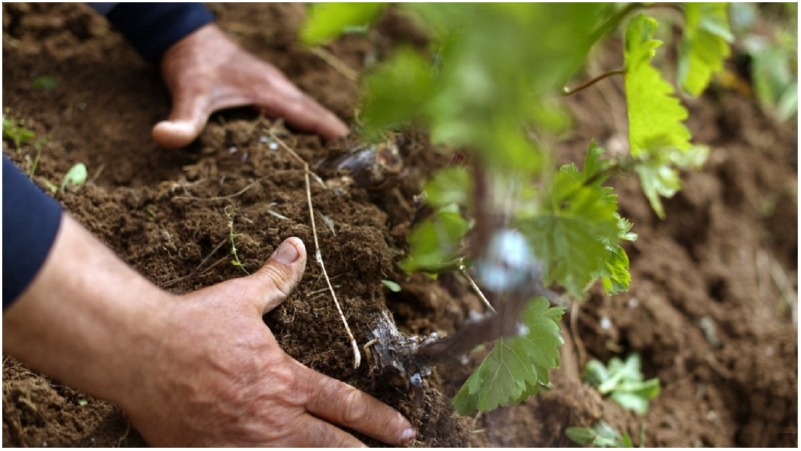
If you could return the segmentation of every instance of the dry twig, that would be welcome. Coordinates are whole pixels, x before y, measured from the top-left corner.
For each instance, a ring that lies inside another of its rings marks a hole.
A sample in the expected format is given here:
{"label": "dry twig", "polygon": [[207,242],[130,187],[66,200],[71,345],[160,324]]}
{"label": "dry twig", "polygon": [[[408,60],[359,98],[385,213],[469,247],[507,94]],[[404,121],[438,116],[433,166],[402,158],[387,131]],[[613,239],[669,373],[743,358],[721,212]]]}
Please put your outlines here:
{"label": "dry twig", "polygon": [[324,48],[317,46],[311,48],[310,51],[317,56],[350,81],[357,82],[359,78],[358,72],[351,68],[339,58]]}

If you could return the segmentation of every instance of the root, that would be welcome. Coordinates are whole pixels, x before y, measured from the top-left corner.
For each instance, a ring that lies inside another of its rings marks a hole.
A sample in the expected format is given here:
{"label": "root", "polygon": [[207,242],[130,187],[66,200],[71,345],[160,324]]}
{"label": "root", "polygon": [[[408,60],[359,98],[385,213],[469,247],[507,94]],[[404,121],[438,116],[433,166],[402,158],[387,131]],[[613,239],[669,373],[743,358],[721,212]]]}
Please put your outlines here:
{"label": "root", "polygon": [[321,184],[322,182],[315,174],[311,173],[308,163],[304,160],[291,148],[276,136],[272,130],[267,130],[272,139],[276,142],[294,158],[303,165],[308,206],[310,219],[315,247],[315,260],[320,267],[340,317],[344,325],[352,347],[354,358],[354,368],[358,368],[361,363],[361,355],[356,341],[354,337],[338,300],[334,289],[325,267],[320,248],[319,243],[311,194],[310,174],[314,176]]}
{"label": "root", "polygon": [[[160,286],[163,288],[167,288],[177,283],[191,278],[199,274],[205,263],[229,240],[226,238],[222,240],[218,244],[200,263],[200,264],[188,274],[169,281]],[[217,265],[216,264],[208,268],[202,269],[202,271],[206,271],[212,267]]]}

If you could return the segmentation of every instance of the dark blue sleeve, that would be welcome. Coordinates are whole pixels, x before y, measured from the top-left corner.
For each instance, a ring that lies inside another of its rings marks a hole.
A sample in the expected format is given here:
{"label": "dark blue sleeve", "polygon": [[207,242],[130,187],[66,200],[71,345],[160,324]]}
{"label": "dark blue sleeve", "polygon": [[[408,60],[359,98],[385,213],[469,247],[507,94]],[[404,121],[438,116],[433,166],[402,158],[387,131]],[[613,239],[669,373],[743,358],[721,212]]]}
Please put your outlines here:
{"label": "dark blue sleeve", "polygon": [[3,158],[2,179],[2,235],[3,307],[4,311],[26,289],[37,274],[48,255],[59,229],[62,213],[61,205],[33,184],[4,154]]}
{"label": "dark blue sleeve", "polygon": [[103,12],[108,11],[106,16],[115,28],[119,30],[144,58],[153,63],[157,63],[168,48],[197,29],[213,21],[214,17],[202,3],[120,3],[115,5],[106,3],[90,4],[96,11]]}

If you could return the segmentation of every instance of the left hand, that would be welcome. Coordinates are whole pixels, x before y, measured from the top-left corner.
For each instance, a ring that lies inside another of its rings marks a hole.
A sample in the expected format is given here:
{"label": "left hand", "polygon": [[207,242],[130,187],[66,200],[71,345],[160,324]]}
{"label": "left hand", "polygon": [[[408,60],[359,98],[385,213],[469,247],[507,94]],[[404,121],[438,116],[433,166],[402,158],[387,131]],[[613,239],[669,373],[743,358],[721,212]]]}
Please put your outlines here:
{"label": "left hand", "polygon": [[216,24],[208,24],[198,29],[169,48],[162,57],[161,68],[163,78],[172,96],[173,105],[169,119],[156,124],[152,132],[153,138],[159,145],[169,148],[179,148],[188,145],[199,136],[212,113],[221,109],[253,105],[272,117],[282,117],[290,124],[307,131],[332,139],[348,134],[348,127],[330,111],[301,91],[277,68],[245,51],[224,34]]}

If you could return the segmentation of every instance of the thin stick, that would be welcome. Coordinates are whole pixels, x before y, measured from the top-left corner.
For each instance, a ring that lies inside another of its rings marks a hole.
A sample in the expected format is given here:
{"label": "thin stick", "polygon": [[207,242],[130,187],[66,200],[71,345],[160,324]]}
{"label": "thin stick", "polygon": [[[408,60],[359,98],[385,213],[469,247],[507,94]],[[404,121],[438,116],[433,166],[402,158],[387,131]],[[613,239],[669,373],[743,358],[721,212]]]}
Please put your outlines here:
{"label": "thin stick", "polygon": [[467,279],[473,289],[484,304],[492,313],[497,313],[495,309],[488,300],[485,296],[472,277],[470,276],[462,262],[460,262],[459,266],[459,270],[463,276]]}
{"label": "thin stick", "polygon": [[315,247],[315,259],[321,269],[340,317],[343,323],[352,346],[354,357],[354,368],[360,367],[361,355],[357,343],[352,333],[336,295],[335,291],[326,270],[323,260],[320,248],[314,215],[311,193],[310,172],[308,163],[299,156],[287,145],[270,131],[271,137],[300,162],[304,165],[304,169],[305,185],[311,225]]}
{"label": "thin stick", "polygon": [[188,274],[184,276],[174,279],[162,285],[162,288],[166,288],[186,279],[190,278],[194,276],[200,272],[203,266],[209,259],[213,255],[227,242],[227,238],[224,238],[200,263],[200,264]]}
{"label": "thin stick", "polygon": [[182,195],[176,196],[172,199],[187,199],[199,201],[207,201],[226,200],[234,198],[239,196],[245,193],[257,183],[260,181],[256,180],[257,181],[252,182],[236,193],[224,196],[219,196],[207,198],[202,198],[189,195]]}

